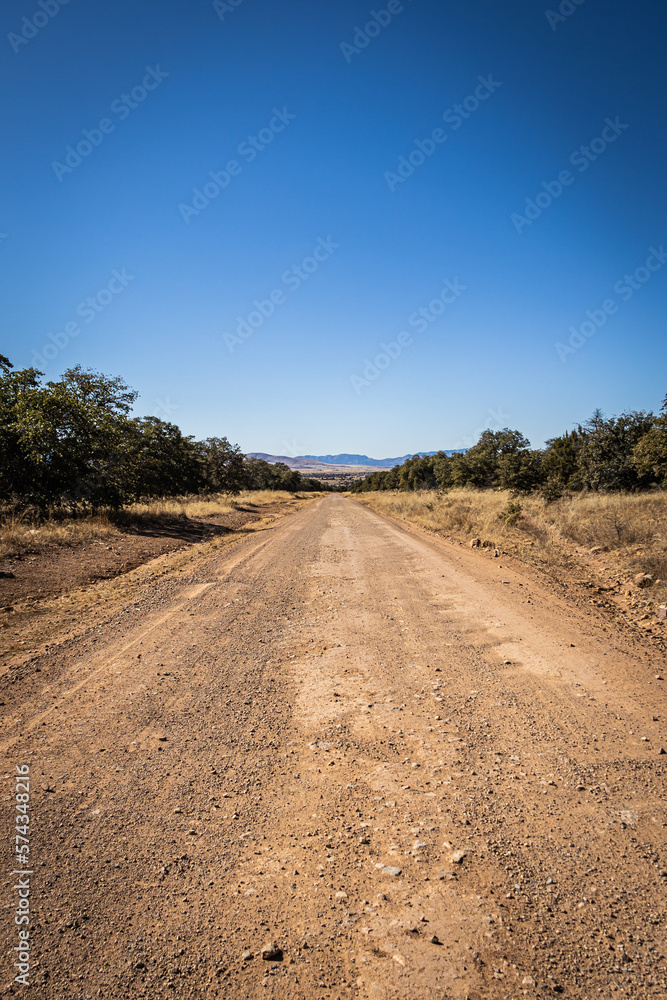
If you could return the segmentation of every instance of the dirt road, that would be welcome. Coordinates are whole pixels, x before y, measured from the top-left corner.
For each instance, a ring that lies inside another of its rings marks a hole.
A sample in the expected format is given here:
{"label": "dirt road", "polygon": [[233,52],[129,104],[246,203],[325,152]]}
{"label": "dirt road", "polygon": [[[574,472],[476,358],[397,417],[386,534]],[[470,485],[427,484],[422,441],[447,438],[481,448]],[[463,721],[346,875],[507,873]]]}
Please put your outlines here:
{"label": "dirt road", "polygon": [[[1,681],[5,873],[12,871],[14,765],[30,765],[31,981],[39,998],[218,997],[230,998],[432,998],[613,997],[662,998],[667,995],[665,761],[665,663],[613,631],[596,610],[578,608],[519,566],[488,559],[380,518],[351,499],[333,495],[315,502],[227,551],[193,560],[191,571],[153,581],[134,605],[119,609],[111,623],[14,668]],[[12,979],[11,949],[17,944],[15,875],[3,879],[3,989]],[[282,961],[266,961],[259,952],[271,940],[282,949]]]}

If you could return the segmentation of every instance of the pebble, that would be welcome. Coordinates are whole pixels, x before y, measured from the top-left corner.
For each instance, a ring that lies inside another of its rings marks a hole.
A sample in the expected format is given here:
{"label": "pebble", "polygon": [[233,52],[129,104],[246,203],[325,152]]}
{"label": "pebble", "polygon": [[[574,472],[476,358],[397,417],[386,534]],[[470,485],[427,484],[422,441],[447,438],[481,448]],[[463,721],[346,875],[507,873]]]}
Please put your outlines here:
{"label": "pebble", "polygon": [[247,949],[242,952],[242,956],[241,956],[243,961],[248,961],[252,959],[253,957],[252,952]]}
{"label": "pebble", "polygon": [[268,961],[279,961],[282,959],[283,955],[281,948],[274,942],[269,942],[263,946],[260,953],[263,960]]}
{"label": "pebble", "polygon": [[391,876],[396,877],[400,876],[402,872],[401,868],[389,866],[382,869],[382,874]]}
{"label": "pebble", "polygon": [[449,860],[451,864],[461,864],[466,856],[466,852],[462,850],[457,850],[450,856]]}

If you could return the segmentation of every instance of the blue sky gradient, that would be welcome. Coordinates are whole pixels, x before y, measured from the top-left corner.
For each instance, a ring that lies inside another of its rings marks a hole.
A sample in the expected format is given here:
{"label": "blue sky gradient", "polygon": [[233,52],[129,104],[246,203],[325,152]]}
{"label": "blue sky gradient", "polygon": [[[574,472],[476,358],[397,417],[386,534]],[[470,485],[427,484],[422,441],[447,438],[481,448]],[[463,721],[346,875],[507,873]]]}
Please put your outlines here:
{"label": "blue sky gradient", "polygon": [[[412,0],[385,2],[235,0],[235,4],[177,0],[87,5],[80,0],[7,0],[0,15],[3,151],[0,349],[20,368],[36,363],[51,378],[77,363],[123,378],[141,393],[136,410],[172,420],[197,437],[225,434],[245,450],[287,454],[357,451],[375,456],[471,445],[483,427],[518,427],[536,445],[601,409],[658,408],[666,392],[667,201],[663,192],[667,165],[666,11],[663,4],[590,1],[553,4]],[[255,327],[245,339],[236,330],[251,314]],[[446,279],[460,291],[440,298]],[[235,161],[230,177],[212,177]]]}

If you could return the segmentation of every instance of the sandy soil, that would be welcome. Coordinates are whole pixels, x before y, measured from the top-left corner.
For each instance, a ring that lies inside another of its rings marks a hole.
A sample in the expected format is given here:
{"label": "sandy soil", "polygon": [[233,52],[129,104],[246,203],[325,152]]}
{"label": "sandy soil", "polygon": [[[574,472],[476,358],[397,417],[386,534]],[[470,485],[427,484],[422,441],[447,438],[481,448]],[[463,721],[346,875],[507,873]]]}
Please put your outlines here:
{"label": "sandy soil", "polygon": [[[618,632],[603,611],[503,559],[489,560],[380,517],[351,499],[332,494],[227,548],[206,549],[176,570],[147,578],[131,601],[109,600],[102,620],[37,657],[16,656],[1,679],[5,871],[12,871],[14,765],[31,765],[32,981],[43,1000],[103,997],[345,998],[489,1000],[543,996],[664,998],[667,994],[665,761],[667,705],[663,654],[645,639]],[[3,878],[3,988],[18,994],[8,956],[16,943],[14,876]],[[281,961],[264,960],[259,950],[272,941],[283,951]]]}
{"label": "sandy soil", "polygon": [[119,528],[117,533],[108,538],[95,539],[86,544],[46,547],[41,550],[3,560],[1,568],[13,575],[0,578],[0,608],[20,611],[26,606],[33,608],[39,601],[101,580],[110,579],[145,563],[161,554],[176,551],[190,545],[226,535],[273,513],[279,513],[291,506],[299,506],[298,502],[266,504],[261,506],[247,504],[228,514],[212,514],[206,517],[165,516],[146,518],[134,525]]}

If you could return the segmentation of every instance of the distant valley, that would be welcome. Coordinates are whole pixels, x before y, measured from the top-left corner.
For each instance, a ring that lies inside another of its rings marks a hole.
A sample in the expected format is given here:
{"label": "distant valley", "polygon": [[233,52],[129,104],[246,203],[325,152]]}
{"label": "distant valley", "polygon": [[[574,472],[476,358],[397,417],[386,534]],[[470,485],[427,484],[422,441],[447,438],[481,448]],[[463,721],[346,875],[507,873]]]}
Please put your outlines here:
{"label": "distant valley", "polygon": [[[389,469],[401,464],[415,455],[422,457],[436,455],[436,451],[416,452],[393,458],[375,459],[365,455],[342,453],[335,455],[305,455],[293,457],[287,456],[278,456],[265,453],[248,453],[246,457],[259,459],[272,463],[282,462],[290,468],[329,471],[333,468],[348,467]],[[465,451],[465,449],[445,450],[445,454],[450,455]]]}

